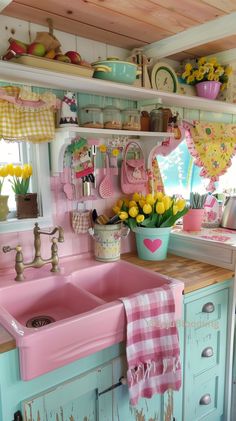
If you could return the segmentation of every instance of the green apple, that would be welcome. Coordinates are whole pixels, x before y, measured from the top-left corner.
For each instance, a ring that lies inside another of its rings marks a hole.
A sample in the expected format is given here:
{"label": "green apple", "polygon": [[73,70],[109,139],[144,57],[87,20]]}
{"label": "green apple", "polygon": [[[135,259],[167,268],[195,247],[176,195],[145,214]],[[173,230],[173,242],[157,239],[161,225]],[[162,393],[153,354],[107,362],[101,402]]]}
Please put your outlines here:
{"label": "green apple", "polygon": [[30,44],[27,49],[27,53],[33,55],[43,57],[45,55],[46,51],[45,46],[41,43],[33,42],[35,43]]}

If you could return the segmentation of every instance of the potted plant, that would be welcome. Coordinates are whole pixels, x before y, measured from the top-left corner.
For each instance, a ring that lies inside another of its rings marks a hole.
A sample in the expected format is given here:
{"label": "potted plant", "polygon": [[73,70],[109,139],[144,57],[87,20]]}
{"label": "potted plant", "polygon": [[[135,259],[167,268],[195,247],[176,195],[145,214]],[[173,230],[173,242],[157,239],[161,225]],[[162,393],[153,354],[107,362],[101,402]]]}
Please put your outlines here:
{"label": "potted plant", "polygon": [[24,164],[23,166],[14,166],[11,164],[7,167],[9,167],[9,174],[14,178],[10,181],[12,185],[12,188],[15,194],[16,202],[16,215],[18,219],[29,218],[34,218],[38,216],[37,193],[28,193],[30,178],[32,174],[32,166],[28,164]]}
{"label": "potted plant", "polygon": [[8,166],[6,165],[1,167],[0,168],[0,221],[4,221],[7,219],[7,215],[9,211],[8,204],[8,200],[9,196],[7,195],[2,195],[2,189],[5,178],[9,175],[8,168]]}
{"label": "potted plant", "polygon": [[196,85],[197,95],[203,97],[210,99],[216,99],[217,96],[220,90],[224,90],[227,86],[229,76],[232,72],[232,68],[229,66],[223,66],[217,63],[216,58],[211,58],[207,60],[204,56],[200,58],[185,64],[185,68],[182,74],[182,78],[187,82],[185,83],[192,85]]}
{"label": "potted plant", "polygon": [[162,260],[166,258],[170,232],[174,223],[188,211],[185,200],[180,197],[170,197],[160,192],[156,192],[156,194],[147,194],[145,197],[137,193],[134,193],[131,199],[123,199],[119,200],[113,210],[126,225],[135,233],[138,255],[141,259],[148,260]]}
{"label": "potted plant", "polygon": [[204,211],[204,207],[205,201],[207,197],[207,193],[202,195],[198,193],[195,193],[191,192],[190,195],[189,211],[183,218],[183,229],[186,231],[198,231],[201,229],[201,225],[203,220]]}

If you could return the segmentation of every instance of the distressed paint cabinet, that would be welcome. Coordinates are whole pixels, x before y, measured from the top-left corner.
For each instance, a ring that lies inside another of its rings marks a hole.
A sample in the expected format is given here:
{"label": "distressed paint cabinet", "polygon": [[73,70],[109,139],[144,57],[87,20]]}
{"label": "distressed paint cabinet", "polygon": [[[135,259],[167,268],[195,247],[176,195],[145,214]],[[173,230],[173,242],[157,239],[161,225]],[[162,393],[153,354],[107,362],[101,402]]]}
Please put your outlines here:
{"label": "distressed paint cabinet", "polygon": [[121,385],[109,391],[110,386],[117,384],[119,380],[126,372],[125,348],[122,344],[116,345],[37,378],[27,382],[21,381],[19,375],[18,356],[17,349],[0,355],[0,370],[1,374],[0,383],[0,421],[11,421],[15,412],[20,409],[24,416],[24,421],[93,421],[190,421],[202,420],[207,421],[224,421],[224,395],[228,310],[229,298],[232,285],[232,280],[218,284],[204,288],[184,296],[183,320],[179,322],[179,328],[183,373],[183,388],[178,392],[169,391],[163,395],[156,395],[151,399],[141,399],[136,407],[130,407],[127,385]]}
{"label": "distressed paint cabinet", "polygon": [[[126,371],[126,362],[123,345],[119,344],[77,361],[76,362],[27,382],[20,380],[17,349],[0,355],[0,361],[0,421],[13,421],[15,411],[21,411],[24,421],[133,421],[139,420],[146,421],[182,421],[181,410],[181,399],[182,391],[175,393],[170,391],[163,395],[156,395],[151,399],[141,399],[136,407],[129,406],[129,397],[127,385],[122,385],[107,391],[113,385],[119,382],[120,377],[124,376]],[[173,419],[173,407],[179,415]]]}
{"label": "distressed paint cabinet", "polygon": [[229,305],[229,296],[233,280],[196,291],[185,296],[184,315],[185,324],[184,329],[184,359],[183,382],[183,420],[187,421],[191,419],[193,421],[201,420],[210,421],[219,421],[226,420],[224,404],[225,396],[225,376],[227,357],[227,328]]}
{"label": "distressed paint cabinet", "polygon": [[87,419],[91,421],[101,420],[108,421],[112,420],[112,401],[109,395],[105,393],[99,396],[100,392],[110,386],[112,381],[112,362],[105,365],[85,374],[68,381],[40,394],[40,395],[27,400],[22,403],[22,411],[25,421],[40,420],[50,421],[61,420],[83,420]]}

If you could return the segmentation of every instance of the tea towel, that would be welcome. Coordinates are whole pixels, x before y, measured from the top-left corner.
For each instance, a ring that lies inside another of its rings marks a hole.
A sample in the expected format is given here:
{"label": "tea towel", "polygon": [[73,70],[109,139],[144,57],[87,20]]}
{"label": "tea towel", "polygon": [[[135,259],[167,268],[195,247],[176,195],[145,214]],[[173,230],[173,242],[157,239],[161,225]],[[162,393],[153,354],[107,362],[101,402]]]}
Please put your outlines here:
{"label": "tea towel", "polygon": [[127,327],[126,350],[128,366],[127,377],[131,405],[136,405],[140,397],[150,398],[156,393],[163,394],[167,389],[179,390],[181,386],[181,373],[180,352],[177,327],[174,319],[175,311],[175,307],[173,295],[171,288],[167,285],[163,285],[162,287],[143,291],[121,299],[124,305],[127,319]]}

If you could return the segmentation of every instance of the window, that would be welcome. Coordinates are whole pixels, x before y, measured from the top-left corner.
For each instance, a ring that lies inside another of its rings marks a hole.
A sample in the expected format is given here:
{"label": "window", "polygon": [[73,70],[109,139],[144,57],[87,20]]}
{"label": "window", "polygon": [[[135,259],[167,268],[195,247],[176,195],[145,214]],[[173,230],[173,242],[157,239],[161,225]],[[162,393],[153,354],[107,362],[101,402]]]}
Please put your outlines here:
{"label": "window", "polygon": [[29,163],[32,164],[33,170],[29,191],[33,192],[37,192],[39,213],[39,217],[36,219],[24,219],[20,220],[16,219],[16,211],[15,196],[8,178],[4,182],[2,193],[9,195],[8,205],[10,212],[7,221],[0,222],[0,232],[7,232],[20,231],[30,229],[33,227],[34,222],[38,221],[41,226],[48,226],[52,225],[52,218],[50,186],[49,157],[48,159],[48,144],[34,144],[23,142],[18,143],[16,142],[9,143],[2,140],[0,142],[0,166],[11,162],[15,165],[21,165],[25,163]]}
{"label": "window", "polygon": [[[201,168],[194,165],[192,156],[190,155],[185,139],[180,145],[167,156],[164,157],[160,156],[157,157],[166,193],[170,195],[176,194],[176,191],[188,200],[191,191],[197,191],[202,194],[206,192],[206,188],[209,183],[209,180],[200,176]],[[236,176],[236,155],[232,160],[232,164],[225,174],[221,176],[217,184],[216,182],[217,192],[221,193],[226,191],[229,192],[235,192],[236,186],[235,180]]]}

